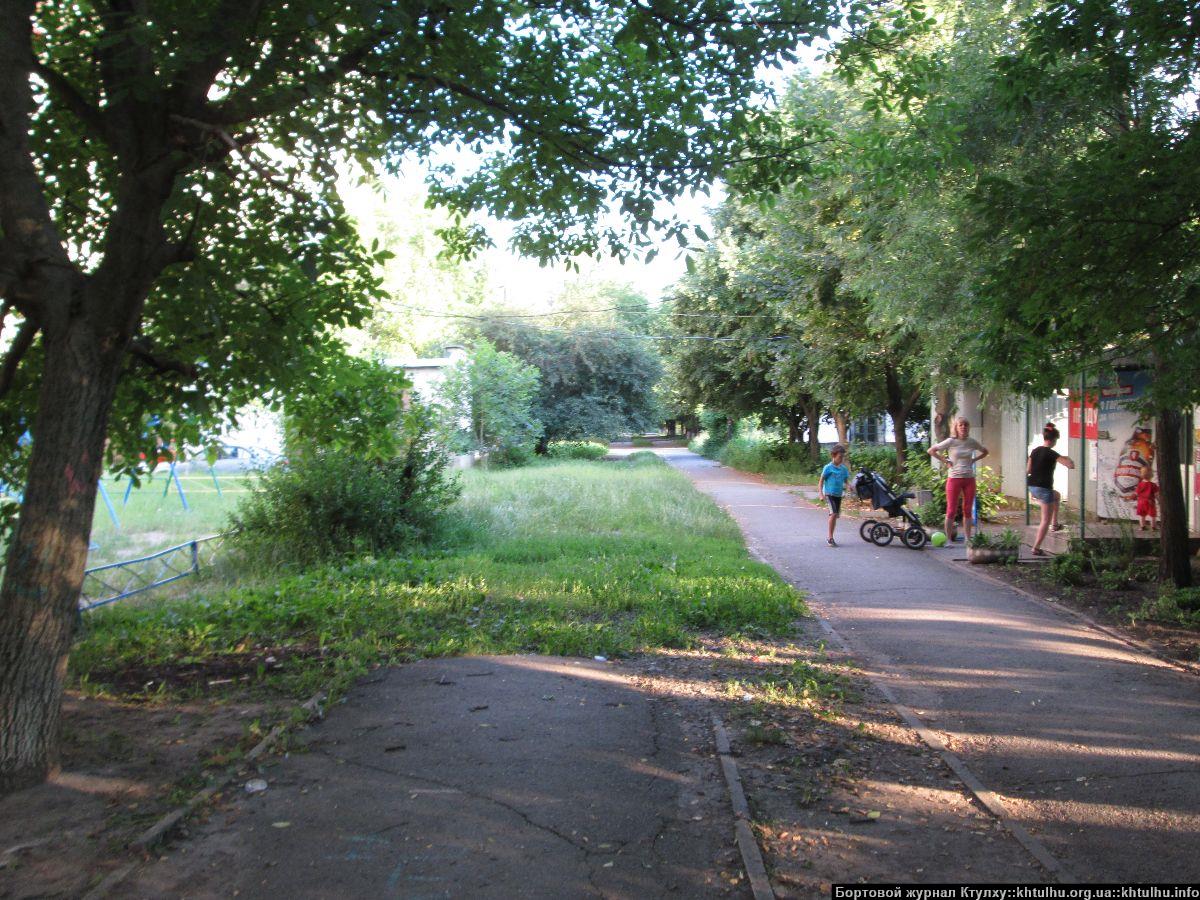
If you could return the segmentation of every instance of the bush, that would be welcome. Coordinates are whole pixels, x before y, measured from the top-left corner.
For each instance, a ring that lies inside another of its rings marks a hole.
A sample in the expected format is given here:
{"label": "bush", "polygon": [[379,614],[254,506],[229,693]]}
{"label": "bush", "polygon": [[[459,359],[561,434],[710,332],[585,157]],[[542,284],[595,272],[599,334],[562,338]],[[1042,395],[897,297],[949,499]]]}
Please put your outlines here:
{"label": "bush", "polygon": [[1075,552],[1057,555],[1050,562],[1048,567],[1051,578],[1060,584],[1069,585],[1079,585],[1084,581],[1085,575],[1090,569],[1090,562],[1085,555]]}
{"label": "bush", "polygon": [[513,468],[527,465],[535,460],[535,447],[531,444],[515,444],[491,451],[485,455],[483,463],[485,468]]}
{"label": "bush", "polygon": [[736,423],[724,414],[708,411],[700,413],[700,422],[701,432],[694,441],[689,444],[689,448],[703,456],[715,459],[722,447],[736,435]]}
{"label": "bush", "polygon": [[930,527],[941,527],[944,523],[944,505],[940,505],[935,501],[930,501],[917,508],[916,514],[923,526]]}
{"label": "bush", "polygon": [[668,464],[657,454],[652,451],[647,451],[643,450],[632,453],[623,460],[623,463],[630,467],[637,468],[648,466],[667,466]]}
{"label": "bush", "polygon": [[551,459],[562,460],[580,459],[585,460],[599,460],[608,454],[608,447],[604,444],[591,441],[553,441],[547,447],[546,455]]}
{"label": "bush", "polygon": [[1180,588],[1165,587],[1156,599],[1146,601],[1136,615],[1158,621],[1190,628],[1200,628],[1200,588]]}
{"label": "bush", "polygon": [[653,446],[652,440],[642,435],[636,435],[631,438],[631,444],[633,447],[646,448]]}
{"label": "bush", "polygon": [[[856,471],[863,467],[871,469],[882,475],[889,485],[895,485],[899,479],[897,471],[897,458],[894,446],[869,444],[852,444],[848,449],[849,465]],[[823,459],[822,465],[829,460]]]}
{"label": "bush", "polygon": [[458,497],[459,485],[447,474],[445,449],[435,440],[432,418],[423,407],[415,407],[406,414],[402,432],[407,435],[396,458],[380,461],[338,450],[319,448],[307,451],[263,474],[254,492],[241,503],[232,517],[236,546],[258,566],[263,562],[304,566],[327,559],[357,554],[393,552],[418,543],[431,533],[441,512]]}
{"label": "bush", "polygon": [[723,464],[742,471],[789,479],[811,479],[815,480],[827,458],[815,463],[809,458],[807,445],[789,443],[778,438],[746,437],[737,436],[722,445],[713,457]]}

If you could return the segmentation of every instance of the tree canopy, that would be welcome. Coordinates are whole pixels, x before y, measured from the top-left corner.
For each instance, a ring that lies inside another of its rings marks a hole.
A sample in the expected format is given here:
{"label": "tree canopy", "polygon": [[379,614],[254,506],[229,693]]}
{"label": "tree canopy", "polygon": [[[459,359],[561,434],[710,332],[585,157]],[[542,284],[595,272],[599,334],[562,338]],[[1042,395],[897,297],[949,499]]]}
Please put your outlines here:
{"label": "tree canopy", "polygon": [[[629,0],[423,3],[243,0],[76,0],[60,3],[14,0],[0,8],[0,298],[17,334],[0,368],[0,431],[12,451],[27,428],[32,447],[2,477],[26,487],[0,594],[0,791],[38,779],[50,766],[72,615],[83,573],[98,476],[105,464],[131,466],[153,415],[181,442],[199,441],[247,399],[283,394],[335,348],[334,331],[362,322],[379,292],[379,252],[360,243],[336,192],[338,164],[353,159],[366,171],[398,166],[409,153],[429,159],[445,148],[468,148],[483,156],[477,167],[458,167],[438,159],[432,197],[463,215],[480,209],[518,221],[513,246],[546,259],[596,251],[626,253],[648,243],[650,233],[684,228],[655,215],[657,202],[704,184],[738,153],[752,118],[760,63],[780,59],[832,21],[832,8],[805,0],[747,3],[719,0],[665,6]],[[479,242],[470,228],[447,231],[451,246],[467,252]],[[598,214],[614,205],[623,213],[618,225]]]}

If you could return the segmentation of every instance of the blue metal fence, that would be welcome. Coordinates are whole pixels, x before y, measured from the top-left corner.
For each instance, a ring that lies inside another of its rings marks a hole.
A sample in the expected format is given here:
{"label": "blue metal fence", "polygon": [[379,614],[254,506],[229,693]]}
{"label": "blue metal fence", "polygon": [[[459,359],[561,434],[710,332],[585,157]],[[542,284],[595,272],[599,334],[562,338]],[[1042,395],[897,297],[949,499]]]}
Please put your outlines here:
{"label": "blue metal fence", "polygon": [[109,604],[165,585],[198,573],[204,555],[209,562],[225,536],[220,534],[190,541],[141,558],[102,565],[86,570],[79,605],[81,612]]}

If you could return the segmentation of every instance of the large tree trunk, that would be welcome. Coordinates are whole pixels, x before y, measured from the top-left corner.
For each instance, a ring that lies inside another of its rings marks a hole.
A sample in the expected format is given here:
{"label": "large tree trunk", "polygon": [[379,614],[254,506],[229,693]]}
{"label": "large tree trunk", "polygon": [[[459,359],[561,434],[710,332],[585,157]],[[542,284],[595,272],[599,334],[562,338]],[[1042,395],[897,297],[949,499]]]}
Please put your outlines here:
{"label": "large tree trunk", "polygon": [[1168,579],[1178,587],[1192,586],[1192,577],[1189,553],[1189,540],[1183,480],[1180,473],[1181,460],[1179,451],[1182,433],[1182,417],[1177,410],[1159,408],[1156,418],[1156,435],[1160,497],[1160,576],[1164,581]]}
{"label": "large tree trunk", "polygon": [[797,444],[801,442],[802,438],[802,429],[803,413],[800,407],[793,406],[789,408],[787,413],[788,439],[788,444]]}
{"label": "large tree trunk", "polygon": [[922,396],[919,389],[912,389],[906,396],[898,372],[890,366],[885,369],[886,408],[893,425],[897,463],[897,474],[902,473],[906,470],[907,436],[907,423],[909,415]]}
{"label": "large tree trunk", "polygon": [[804,406],[804,412],[807,425],[807,430],[809,457],[814,462],[819,462],[821,457],[821,449],[819,435],[820,406],[815,402],[807,402]]}
{"label": "large tree trunk", "polygon": [[933,444],[939,442],[949,437],[954,410],[954,391],[944,386],[938,386],[934,392],[933,413],[931,427]]}
{"label": "large tree trunk", "polygon": [[832,410],[831,415],[835,424],[838,436],[838,442],[847,447],[849,443],[849,429],[850,421],[849,416],[843,412],[836,410]]}
{"label": "large tree trunk", "polygon": [[109,412],[112,404],[123,349],[111,341],[106,345],[80,320],[63,329],[64,333],[44,337],[44,367],[33,434],[31,463],[20,516],[7,553],[6,571],[0,593],[0,794],[40,782],[55,765],[61,701],[69,648],[86,561]]}
{"label": "large tree trunk", "polygon": [[902,473],[906,470],[907,437],[906,431],[908,409],[903,406],[895,408],[889,408],[889,415],[892,421],[895,438],[895,448],[897,460],[897,473]]}

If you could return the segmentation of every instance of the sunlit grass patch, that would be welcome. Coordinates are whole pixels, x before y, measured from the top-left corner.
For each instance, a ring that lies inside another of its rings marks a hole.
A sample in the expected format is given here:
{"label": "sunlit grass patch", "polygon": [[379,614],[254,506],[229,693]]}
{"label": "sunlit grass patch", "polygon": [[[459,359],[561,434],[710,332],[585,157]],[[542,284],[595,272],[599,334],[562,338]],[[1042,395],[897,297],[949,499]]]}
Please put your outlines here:
{"label": "sunlit grass patch", "polygon": [[620,656],[653,649],[689,647],[700,635],[784,635],[807,610],[801,596],[769,568],[748,558],[735,523],[682,476],[653,457],[620,462],[566,462],[523,469],[465,473],[463,495],[450,515],[440,545],[418,556],[355,560],[210,593],[192,600],[152,602],[138,608],[117,606],[91,614],[72,659],[72,672],[93,686],[128,693],[202,693],[252,685],[299,695],[328,679],[348,681],[375,664],[434,656],[529,652],[574,656]]}
{"label": "sunlit grass patch", "polygon": [[771,705],[798,707],[824,714],[835,715],[845,702],[858,699],[846,666],[822,661],[814,662],[797,660],[786,666],[751,678],[726,680],[724,691],[727,696]]}

